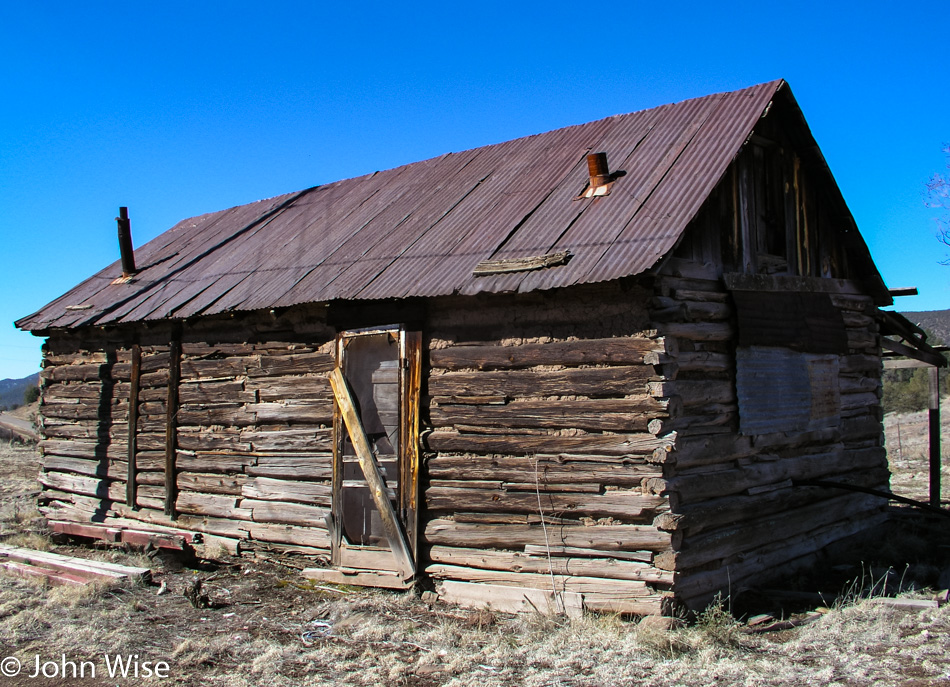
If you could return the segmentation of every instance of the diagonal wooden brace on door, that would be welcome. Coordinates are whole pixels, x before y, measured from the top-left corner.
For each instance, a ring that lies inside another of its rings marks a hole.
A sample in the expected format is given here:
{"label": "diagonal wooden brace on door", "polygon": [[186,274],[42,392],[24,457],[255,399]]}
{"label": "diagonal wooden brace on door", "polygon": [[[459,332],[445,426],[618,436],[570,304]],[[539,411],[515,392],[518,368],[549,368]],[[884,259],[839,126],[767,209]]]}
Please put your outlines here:
{"label": "diagonal wooden brace on door", "polygon": [[340,368],[334,368],[329,374],[329,379],[336,402],[340,409],[348,434],[353,445],[362,471],[364,475],[375,505],[381,516],[382,524],[401,575],[407,580],[415,576],[415,564],[404,532],[387,494],[386,486],[374,457],[347,384]]}

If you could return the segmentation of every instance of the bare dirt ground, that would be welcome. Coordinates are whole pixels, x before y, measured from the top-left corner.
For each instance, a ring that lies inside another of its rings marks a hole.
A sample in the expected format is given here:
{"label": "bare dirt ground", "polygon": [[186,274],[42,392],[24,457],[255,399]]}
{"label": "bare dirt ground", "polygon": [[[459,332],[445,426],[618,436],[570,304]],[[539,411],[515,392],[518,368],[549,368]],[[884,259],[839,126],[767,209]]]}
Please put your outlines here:
{"label": "bare dirt ground", "polygon": [[[175,560],[126,551],[52,544],[34,504],[38,458],[31,448],[0,446],[0,542],[152,568],[154,582],[126,588],[51,588],[0,573],[0,671],[8,671],[0,681],[5,687],[158,684],[217,687],[316,685],[525,686],[678,685],[950,685],[950,606],[912,611],[860,599],[869,588],[937,586],[950,549],[946,525],[904,515],[881,538],[875,552],[853,566],[839,565],[787,583],[785,589],[845,592],[841,599],[824,607],[806,594],[800,607],[783,607],[765,595],[749,595],[737,621],[721,606],[712,608],[695,622],[669,630],[654,623],[594,615],[577,620],[479,612],[425,603],[415,595],[313,585],[300,577],[293,564],[224,556],[184,568]],[[818,608],[817,621],[797,628],[752,634],[743,622],[749,614],[766,610],[776,616]],[[139,656],[140,677],[109,677],[106,658]],[[182,593],[199,578],[214,607],[196,609]],[[145,662],[167,662],[168,678],[142,677]],[[87,661],[85,678],[73,677],[71,664],[62,665]],[[32,676],[38,659],[55,677]],[[934,589],[920,589],[909,597],[931,599]],[[20,662],[21,672],[14,677],[11,657]]]}
{"label": "bare dirt ground", "polygon": [[[929,497],[929,412],[925,410],[919,412],[899,414],[891,413],[885,416],[885,435],[890,467],[892,472],[891,488],[894,493],[916,499],[926,501]],[[941,415],[941,451],[942,455],[941,486],[941,500],[945,503],[950,502],[950,398],[943,399]]]}

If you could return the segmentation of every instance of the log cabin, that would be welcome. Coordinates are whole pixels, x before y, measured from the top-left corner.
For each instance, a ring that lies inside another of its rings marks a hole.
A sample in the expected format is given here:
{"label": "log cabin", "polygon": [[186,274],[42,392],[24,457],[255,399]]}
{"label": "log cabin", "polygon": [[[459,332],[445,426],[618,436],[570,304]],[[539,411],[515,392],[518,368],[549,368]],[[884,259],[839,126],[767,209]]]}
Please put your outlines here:
{"label": "log cabin", "polygon": [[306,575],[323,581],[400,589],[426,584],[448,602],[506,610],[599,611],[647,615],[703,606],[711,597],[811,563],[824,547],[873,528],[885,518],[884,501],[868,494],[801,483],[820,478],[846,486],[886,488],[889,479],[882,434],[881,359],[890,295],[787,84],[780,80],[440,157],[188,219],[132,252],[126,212],[119,218],[122,258],[16,325],[45,338],[42,375],[42,512],[63,527],[178,533],[238,550],[294,551],[312,557]]}

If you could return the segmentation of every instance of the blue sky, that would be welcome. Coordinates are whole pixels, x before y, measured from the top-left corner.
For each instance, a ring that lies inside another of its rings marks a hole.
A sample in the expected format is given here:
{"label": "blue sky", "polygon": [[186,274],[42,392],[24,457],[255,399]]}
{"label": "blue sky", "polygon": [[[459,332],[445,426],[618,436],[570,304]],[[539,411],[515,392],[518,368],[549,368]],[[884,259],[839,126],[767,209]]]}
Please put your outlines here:
{"label": "blue sky", "polygon": [[923,185],[933,173],[947,171],[942,146],[950,141],[950,94],[945,75],[945,2],[647,3],[376,3],[238,2],[0,3],[0,232],[5,253],[0,279],[0,379],[24,376],[38,370],[40,339],[16,331],[11,321],[31,313],[118,257],[114,217],[120,204],[129,206],[135,245],[141,245],[185,217],[455,151],[778,78],[788,80],[889,287],[918,286],[922,295],[898,300],[900,310],[950,309],[950,268],[937,263],[947,253],[934,237],[936,211],[923,207]]}

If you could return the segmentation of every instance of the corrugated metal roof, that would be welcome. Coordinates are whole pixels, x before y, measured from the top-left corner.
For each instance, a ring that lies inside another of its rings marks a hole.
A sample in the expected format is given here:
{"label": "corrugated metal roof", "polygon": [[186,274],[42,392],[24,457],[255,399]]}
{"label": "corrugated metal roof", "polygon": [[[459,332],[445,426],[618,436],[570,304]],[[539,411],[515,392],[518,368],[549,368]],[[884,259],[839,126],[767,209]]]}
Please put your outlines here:
{"label": "corrugated metal roof", "polygon": [[[16,325],[29,330],[133,322],[346,299],[376,299],[537,290],[610,280],[647,271],[670,250],[723,174],[784,82],[780,80],[737,91],[708,96],[436,158],[185,220],[135,252],[140,271],[130,283],[112,283],[122,272],[118,261]],[[532,256],[566,250],[574,256],[566,265],[530,272],[474,277],[471,271],[483,260]],[[625,171],[605,197],[575,200],[587,183],[586,153],[606,151],[612,171]]]}

